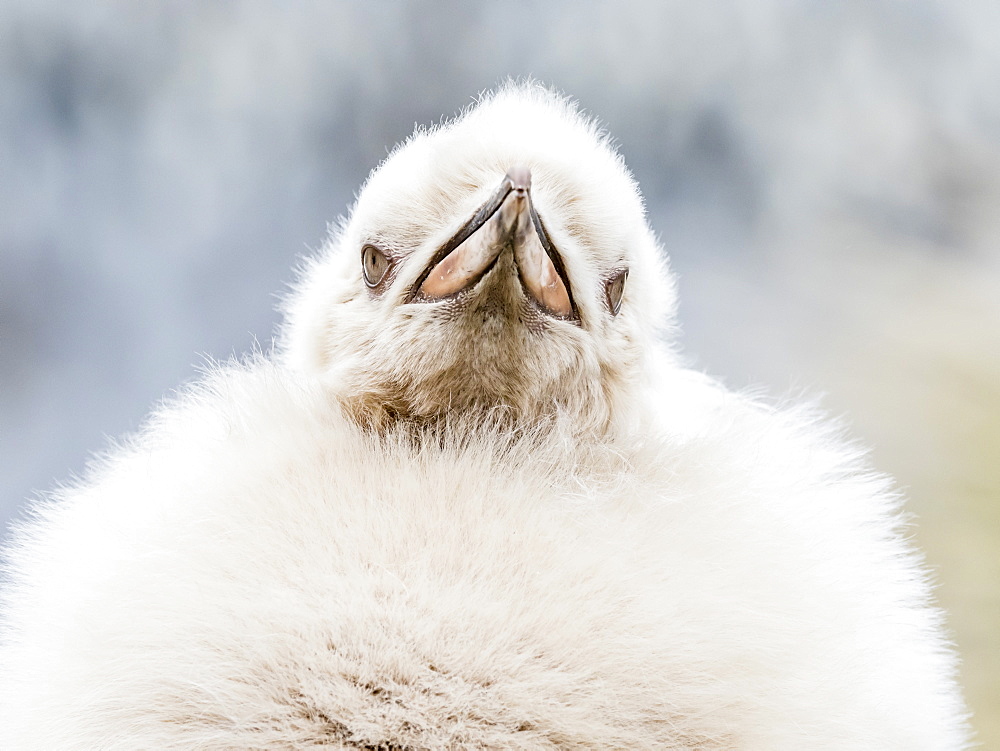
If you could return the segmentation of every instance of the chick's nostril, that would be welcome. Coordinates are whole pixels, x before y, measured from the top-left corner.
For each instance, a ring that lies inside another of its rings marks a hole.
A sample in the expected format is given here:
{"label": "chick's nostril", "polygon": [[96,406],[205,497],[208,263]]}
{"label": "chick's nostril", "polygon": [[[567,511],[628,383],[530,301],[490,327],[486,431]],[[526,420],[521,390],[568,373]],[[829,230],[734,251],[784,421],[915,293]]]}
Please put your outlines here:
{"label": "chick's nostril", "polygon": [[531,190],[531,174],[530,169],[523,167],[511,167],[506,174],[507,179],[510,181],[512,190],[521,193],[525,193]]}

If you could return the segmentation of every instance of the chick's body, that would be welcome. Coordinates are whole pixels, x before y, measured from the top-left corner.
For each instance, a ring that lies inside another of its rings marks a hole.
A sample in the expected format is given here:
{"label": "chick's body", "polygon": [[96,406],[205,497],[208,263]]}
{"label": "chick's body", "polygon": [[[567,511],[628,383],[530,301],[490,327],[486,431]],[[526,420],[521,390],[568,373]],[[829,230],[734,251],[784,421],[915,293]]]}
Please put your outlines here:
{"label": "chick's body", "polygon": [[[373,175],[351,219],[323,258],[308,269],[289,307],[289,325],[278,355],[220,369],[156,415],[142,435],[113,453],[82,482],[55,495],[18,535],[4,592],[4,641],[0,649],[0,746],[7,748],[407,748],[952,749],[963,747],[962,703],[920,566],[897,531],[896,504],[884,481],[861,470],[857,457],[806,413],[772,411],[682,369],[655,338],[657,312],[672,301],[633,185],[615,155],[563,101],[535,87],[505,89],[454,125],[415,138]],[[537,208],[537,236],[555,248],[548,256],[566,291],[539,293],[518,235],[510,233],[459,291],[436,297],[419,276],[442,261],[440,251],[509,169],[501,212],[522,219]],[[357,254],[369,244],[388,259],[384,278],[363,285]],[[625,268],[629,284],[618,312],[613,284]],[[522,127],[542,143],[514,155]],[[559,168],[581,143],[589,145],[578,165]]]}

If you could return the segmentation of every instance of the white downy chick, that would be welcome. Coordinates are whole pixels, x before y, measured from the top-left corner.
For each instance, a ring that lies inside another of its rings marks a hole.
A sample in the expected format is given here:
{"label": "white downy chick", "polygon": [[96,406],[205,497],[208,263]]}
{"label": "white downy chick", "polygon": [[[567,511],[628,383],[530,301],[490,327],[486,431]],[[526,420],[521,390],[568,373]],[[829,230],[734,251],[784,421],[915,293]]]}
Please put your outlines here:
{"label": "white downy chick", "polygon": [[220,368],[155,415],[143,433],[109,454],[81,481],[42,500],[9,549],[0,656],[0,747],[13,749],[442,748],[875,749],[960,749],[966,745],[965,711],[921,561],[900,535],[897,496],[838,437],[805,410],[779,411],[750,401],[682,368],[659,338],[670,331],[673,291],[634,182],[612,147],[568,101],[535,85],[507,85],[452,122],[414,135],[371,174],[350,217],[319,258],[309,264],[288,304],[282,343],[274,355]]}

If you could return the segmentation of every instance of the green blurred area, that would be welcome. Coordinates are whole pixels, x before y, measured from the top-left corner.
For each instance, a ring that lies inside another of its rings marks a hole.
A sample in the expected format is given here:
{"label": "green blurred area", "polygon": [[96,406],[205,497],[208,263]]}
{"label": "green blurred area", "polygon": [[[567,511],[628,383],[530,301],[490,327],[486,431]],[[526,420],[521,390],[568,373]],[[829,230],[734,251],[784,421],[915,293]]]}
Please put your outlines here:
{"label": "green blurred area", "polygon": [[[753,343],[752,354],[734,348],[730,339],[707,337],[690,345],[702,348],[704,361],[730,363],[735,356],[742,365],[729,367],[773,388],[785,383],[798,393],[824,393],[822,405],[849,428],[850,435],[871,448],[871,465],[893,476],[904,496],[915,544],[923,551],[937,585],[936,596],[961,658],[960,678],[973,713],[972,724],[983,749],[1000,748],[1000,274],[985,273],[982,264],[947,253],[929,243],[888,243],[885,236],[855,222],[829,220],[819,239],[780,235],[760,238],[772,251],[767,274],[773,286],[763,292],[736,267],[696,283],[727,290],[748,306],[743,334]],[[800,242],[809,242],[810,254],[804,258],[791,251]]]}
{"label": "green blurred area", "polygon": [[923,549],[939,583],[938,595],[962,658],[961,677],[974,714],[973,723],[985,748],[1000,748],[1000,361],[1000,331],[994,309],[992,320],[982,316],[990,311],[975,310],[967,298],[957,298],[952,311],[970,331],[977,331],[982,341],[965,343],[956,337],[934,338],[939,331],[928,331],[921,340],[903,342],[867,377],[870,403],[879,394],[895,394],[869,409],[864,430],[876,443],[875,460],[880,467],[893,473],[908,492],[910,509],[916,516],[916,540]]}

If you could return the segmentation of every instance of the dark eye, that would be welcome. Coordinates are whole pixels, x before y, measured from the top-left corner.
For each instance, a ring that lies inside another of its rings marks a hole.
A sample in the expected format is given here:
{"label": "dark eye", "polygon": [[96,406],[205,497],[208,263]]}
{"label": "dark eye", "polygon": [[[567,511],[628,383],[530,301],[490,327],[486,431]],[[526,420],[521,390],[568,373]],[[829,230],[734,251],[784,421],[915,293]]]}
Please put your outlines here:
{"label": "dark eye", "polygon": [[628,274],[627,269],[620,272],[610,279],[606,284],[606,293],[607,303],[610,311],[613,316],[617,315],[621,306],[626,281]]}
{"label": "dark eye", "polygon": [[371,244],[367,244],[363,247],[362,254],[362,265],[364,278],[367,285],[372,288],[376,287],[384,278],[390,266],[390,261],[383,251]]}

